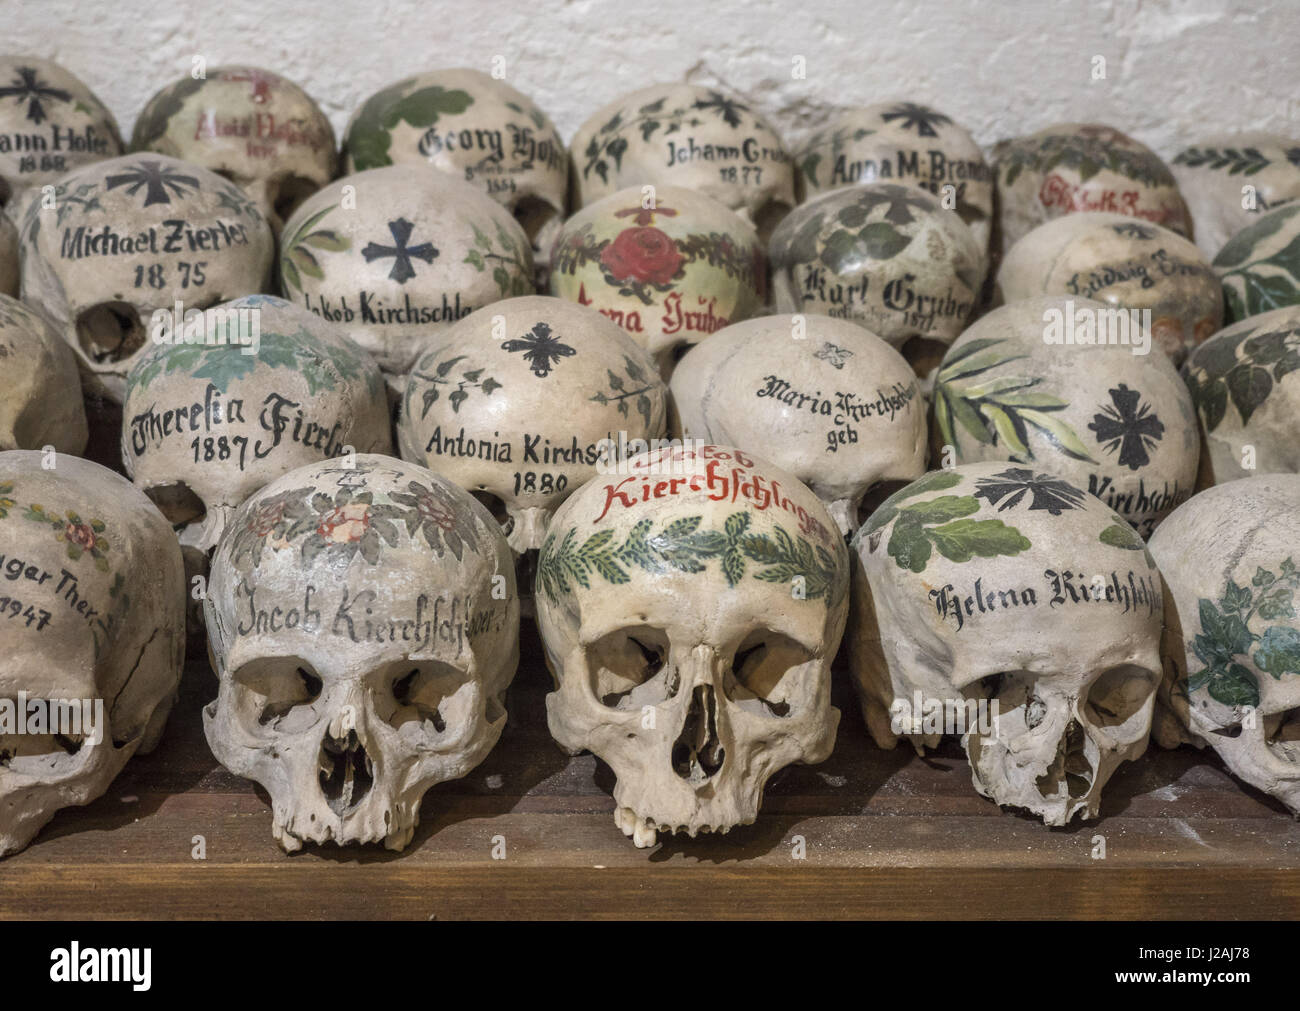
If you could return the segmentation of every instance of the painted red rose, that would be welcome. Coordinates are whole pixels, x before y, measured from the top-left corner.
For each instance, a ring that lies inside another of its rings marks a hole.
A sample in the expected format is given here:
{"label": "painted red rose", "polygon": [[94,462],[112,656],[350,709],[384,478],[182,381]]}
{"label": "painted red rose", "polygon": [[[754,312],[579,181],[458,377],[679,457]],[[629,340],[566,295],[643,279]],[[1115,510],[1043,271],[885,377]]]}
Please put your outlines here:
{"label": "painted red rose", "polygon": [[360,540],[370,525],[369,508],[365,503],[351,503],[333,509],[323,516],[316,531],[326,540],[335,543],[346,543]]}
{"label": "painted red rose", "polygon": [[646,226],[626,228],[601,252],[601,263],[616,280],[632,280],[654,284],[667,284],[677,272],[682,262],[682,256],[669,236],[657,228]]}
{"label": "painted red rose", "polygon": [[65,525],[65,535],[68,541],[84,549],[90,549],[94,547],[96,540],[95,532],[89,524],[76,524],[69,522]]}

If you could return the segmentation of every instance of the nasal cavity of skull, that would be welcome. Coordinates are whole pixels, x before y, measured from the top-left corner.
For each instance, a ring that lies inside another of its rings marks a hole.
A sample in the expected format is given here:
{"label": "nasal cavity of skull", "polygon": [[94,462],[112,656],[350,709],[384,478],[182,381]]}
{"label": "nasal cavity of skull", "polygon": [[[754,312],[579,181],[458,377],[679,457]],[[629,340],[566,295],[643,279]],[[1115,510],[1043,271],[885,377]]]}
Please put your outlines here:
{"label": "nasal cavity of skull", "polygon": [[146,332],[135,309],[125,302],[103,302],[83,310],[76,318],[76,332],[80,348],[86,357],[96,364],[113,363],[128,359],[146,344]]}
{"label": "nasal cavity of skull", "polygon": [[400,668],[391,683],[391,693],[397,707],[388,721],[396,728],[411,722],[430,726],[436,734],[443,734],[449,724],[464,725],[470,718],[469,707],[470,683],[465,673],[448,665],[430,661],[422,661],[404,669]]}
{"label": "nasal cavity of skull", "polygon": [[1044,773],[1037,778],[1036,785],[1041,795],[1047,799],[1060,798],[1063,786],[1068,798],[1077,799],[1087,796],[1092,788],[1095,772],[1087,753],[1089,741],[1083,727],[1077,720],[1071,719],[1059,741],[1054,759]]}
{"label": "nasal cavity of skull", "polygon": [[1263,718],[1264,739],[1269,749],[1278,757],[1300,766],[1300,707],[1272,714]]}
{"label": "nasal cavity of skull", "polygon": [[588,654],[593,693],[603,705],[616,710],[630,710],[640,705],[660,703],[674,696],[677,690],[676,671],[667,667],[669,645],[666,632],[647,626],[636,626],[617,630],[604,636],[591,647]]}
{"label": "nasal cavity of skull", "polygon": [[487,508],[493,517],[501,526],[503,535],[507,536],[512,532],[514,525],[514,519],[510,515],[505,503],[501,498],[483,489],[471,490],[471,495]]}
{"label": "nasal cavity of skull", "polygon": [[771,629],[752,632],[742,643],[733,659],[729,675],[724,677],[724,690],[728,698],[740,708],[753,713],[784,718],[790,716],[792,709],[790,701],[795,689],[796,670],[813,659],[810,651],[789,637]]}
{"label": "nasal cavity of skull", "polygon": [[1109,737],[1127,740],[1139,737],[1149,729],[1150,709],[1155,689],[1153,675],[1141,668],[1130,665],[1120,665],[1105,670],[1090,684],[1082,710],[1086,721]]}
{"label": "nasal cavity of skull", "polygon": [[725,750],[719,737],[717,727],[717,700],[712,685],[697,685],[692,692],[690,705],[681,730],[673,746],[671,760],[675,773],[695,787],[702,786],[719,772],[725,760]]}
{"label": "nasal cavity of skull", "polygon": [[[314,719],[309,708],[321,696],[323,681],[305,661],[294,657],[276,657],[255,660],[236,671],[232,679],[236,692],[236,709],[254,719],[259,727],[273,725],[278,730],[306,729]],[[294,727],[301,722],[303,727]]]}
{"label": "nasal cavity of skull", "polygon": [[181,528],[202,520],[206,513],[206,507],[202,499],[184,481],[145,488],[145,493],[167,520],[175,528]]}
{"label": "nasal cavity of skull", "polygon": [[327,732],[322,741],[319,759],[318,783],[329,807],[337,815],[342,816],[364,800],[374,783],[373,763],[354,730],[349,730],[344,740],[337,740]]}

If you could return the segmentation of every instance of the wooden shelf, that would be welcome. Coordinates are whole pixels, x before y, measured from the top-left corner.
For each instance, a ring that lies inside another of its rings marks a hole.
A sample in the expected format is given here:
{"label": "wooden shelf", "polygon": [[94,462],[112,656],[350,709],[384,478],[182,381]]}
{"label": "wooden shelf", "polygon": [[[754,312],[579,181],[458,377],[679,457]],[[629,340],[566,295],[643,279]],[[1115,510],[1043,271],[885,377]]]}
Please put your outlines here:
{"label": "wooden shelf", "polygon": [[[721,837],[671,841],[645,851],[635,849],[613,823],[612,774],[589,754],[570,759],[549,739],[542,700],[550,686],[534,630],[526,623],[523,661],[510,695],[510,722],[494,753],[466,778],[437,786],[426,795],[420,828],[407,852],[326,846],[287,856],[273,843],[266,795],[218,766],[203,738],[199,709],[215,696],[216,680],[203,660],[191,664],[163,743],[155,754],[133,760],[105,796],[85,808],[61,811],[26,851],[0,862],[0,918],[96,919],[101,918],[821,918],[1264,918],[1300,916],[1300,825],[1279,804],[1231,779],[1213,754],[1154,749],[1140,762],[1123,766],[1110,783],[1100,821],[1058,830],[1000,809],[975,793],[963,755],[954,744],[923,760],[906,747],[884,753],[870,744],[844,671],[836,670],[836,702],[843,714],[836,750],[822,766],[790,768],[771,783],[757,824]],[[190,857],[196,834],[206,840],[206,861]],[[1105,836],[1106,858],[1092,859],[1093,836]],[[493,839],[505,839],[506,860],[492,860]],[[806,860],[792,858],[796,835],[806,840]]]}

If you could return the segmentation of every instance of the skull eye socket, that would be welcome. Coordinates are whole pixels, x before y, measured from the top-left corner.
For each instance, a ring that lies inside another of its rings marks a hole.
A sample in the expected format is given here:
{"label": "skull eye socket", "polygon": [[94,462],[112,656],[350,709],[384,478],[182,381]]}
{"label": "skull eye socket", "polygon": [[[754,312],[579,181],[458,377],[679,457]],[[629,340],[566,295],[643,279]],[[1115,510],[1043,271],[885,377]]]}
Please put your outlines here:
{"label": "skull eye socket", "polygon": [[1263,718],[1264,739],[1270,750],[1280,757],[1291,762],[1300,763],[1300,707],[1278,713],[1271,714]]}
{"label": "skull eye socket", "polygon": [[752,633],[743,641],[732,662],[731,676],[724,681],[727,697],[742,708],[761,715],[788,717],[792,712],[791,700],[800,686],[798,679],[793,673],[797,668],[813,659],[812,653],[805,647],[787,636],[768,630]]}
{"label": "skull eye socket", "polygon": [[279,182],[272,190],[271,201],[274,212],[281,221],[286,221],[303,202],[318,191],[319,186],[307,178],[291,174]]}
{"label": "skull eye socket", "polygon": [[97,364],[106,362],[113,363],[129,359],[146,344],[146,333],[135,310],[126,302],[106,302],[89,307],[78,315],[75,326],[79,345],[86,357]]}
{"label": "skull eye socket", "polygon": [[389,719],[390,724],[399,729],[405,724],[430,724],[436,733],[442,734],[449,724],[457,727],[469,725],[471,721],[472,685],[465,672],[448,665],[432,661],[416,662],[409,661],[395,669],[391,682],[391,695],[397,706]]}
{"label": "skull eye socket", "polygon": [[514,209],[514,216],[525,232],[530,242],[534,242],[542,228],[557,215],[555,208],[537,197],[530,196],[519,200]]}
{"label": "skull eye socket", "polygon": [[1144,669],[1129,665],[1122,665],[1105,671],[1095,679],[1089,688],[1083,712],[1086,719],[1095,727],[1122,732],[1142,733],[1149,719],[1148,707],[1155,687],[1151,677]]}
{"label": "skull eye socket", "polygon": [[296,715],[309,712],[309,708],[321,695],[323,683],[312,667],[302,659],[294,657],[272,657],[252,661],[235,672],[231,680],[236,693],[236,710],[260,726],[275,724],[277,730],[292,731]]}
{"label": "skull eye socket", "polygon": [[857,529],[866,523],[879,506],[887,499],[898,491],[907,486],[910,481],[880,481],[868,488],[860,501],[857,513]]}
{"label": "skull eye socket", "polygon": [[[635,690],[653,679],[667,667],[668,639],[662,630],[644,626],[616,630],[603,637],[590,648],[589,659],[593,692],[603,705],[615,709],[631,709],[636,700],[632,697]],[[664,697],[671,697],[677,689],[675,683],[665,685]]]}
{"label": "skull eye socket", "polygon": [[206,513],[205,502],[183,481],[170,484],[157,486],[145,489],[145,493],[173,527],[182,527],[202,520]]}
{"label": "skull eye socket", "polygon": [[509,513],[505,503],[501,498],[482,489],[471,491],[471,495],[487,508],[502,529],[502,533],[507,536],[512,532],[514,525],[514,519]]}

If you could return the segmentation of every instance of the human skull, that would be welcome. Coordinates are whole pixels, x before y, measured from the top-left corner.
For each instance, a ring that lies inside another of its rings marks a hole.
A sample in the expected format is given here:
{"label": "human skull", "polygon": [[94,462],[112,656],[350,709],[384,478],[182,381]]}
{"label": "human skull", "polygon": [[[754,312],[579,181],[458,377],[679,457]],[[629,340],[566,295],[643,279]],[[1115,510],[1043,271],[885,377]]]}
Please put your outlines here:
{"label": "human skull", "polygon": [[1172,172],[1153,151],[1119,131],[1105,125],[1068,123],[1048,127],[1028,136],[1000,141],[993,150],[1000,250],[1004,253],[1035,227],[1053,218],[1084,211],[1107,211],[1135,217],[1163,226],[1187,237],[1192,234],[1191,221]]}
{"label": "human skull", "polygon": [[553,513],[562,501],[619,456],[619,446],[661,438],[665,434],[667,390],[648,354],[623,330],[594,310],[547,296],[526,296],[497,303],[468,317],[429,345],[410,374],[397,430],[401,456],[430,467],[480,498],[502,524],[512,550],[518,555],[540,548]]}
{"label": "human skull", "polygon": [[0,450],[53,448],[56,452],[79,455],[85,450],[89,434],[76,360],[71,350],[35,312],[15,299],[0,294]]}
{"label": "human skull", "polygon": [[848,594],[847,552],[824,505],[794,477],[739,449],[703,445],[653,450],[626,460],[625,477],[597,477],[571,496],[557,512],[540,555],[536,589],[538,624],[557,689],[547,697],[548,724],[555,741],[572,753],[589,749],[610,766],[615,776],[615,823],[639,847],[652,846],[658,833],[724,832],[755,820],[769,776],[793,762],[820,763],[833,747],[840,712],[830,705],[830,666],[843,632]]}
{"label": "human skull", "polygon": [[1062,478],[1015,464],[984,462],[929,473],[885,502],[855,536],[851,668],[869,731],[879,746],[892,749],[905,734],[921,754],[946,732],[961,734],[977,791],[1002,806],[1026,809],[1054,827],[1097,815],[1104,786],[1118,765],[1145,752],[1160,673],[1161,576],[1133,529],[1100,501]]}
{"label": "human skull", "polygon": [[1212,137],[1183,149],[1169,164],[1185,199],[1194,225],[1196,242],[1207,258],[1213,258],[1231,237],[1254,222],[1258,216],[1287,202],[1300,198],[1300,140],[1256,132]]}
{"label": "human skull", "polygon": [[1191,397],[1177,370],[1159,348],[1142,349],[1118,343],[1072,346],[1043,340],[1050,327],[1081,329],[1076,317],[1103,326],[1111,307],[1089,299],[1042,295],[997,308],[969,327],[950,348],[936,376],[933,400],[938,444],[951,447],[956,463],[1003,460],[1048,470],[1095,495],[1147,537],[1168,512],[1191,496],[1198,475],[1199,439]]}
{"label": "human skull", "polygon": [[391,453],[392,445],[387,398],[378,366],[337,325],[276,297],[255,295],[222,304],[204,313],[204,333],[230,342],[219,344],[160,343],[151,345],[137,362],[127,380],[121,437],[122,456],[128,476],[149,496],[178,531],[183,545],[206,553],[215,545],[234,510],[255,491],[295,467],[350,453]]}
{"label": "human skull", "polygon": [[983,256],[989,251],[993,214],[993,175],[972,135],[947,116],[930,107],[907,101],[891,101],[851,110],[808,138],[794,158],[802,191],[809,197],[847,186],[881,181],[921,187],[940,199],[951,197],[961,218],[970,227]]}
{"label": "human skull", "polygon": [[54,62],[25,55],[0,55],[0,208],[17,202],[26,190],[57,181],[62,175],[92,162],[118,156],[124,151],[118,127],[111,113],[79,79]]}
{"label": "human skull", "polygon": [[1030,231],[1008,251],[997,274],[996,291],[1001,301],[1012,302],[1045,294],[1058,294],[1093,299],[1127,310],[1150,310],[1150,334],[1176,365],[1181,363],[1188,350],[1206,339],[1222,326],[1223,290],[1212,267],[1192,242],[1163,227],[1112,213],[1081,213],[1053,219]]}
{"label": "human skull", "polygon": [[1232,237],[1215,258],[1213,265],[1221,282],[1229,322],[1235,322],[1280,307],[1300,304],[1300,202],[1278,208],[1262,216]]}
{"label": "human skull", "polygon": [[752,224],[764,242],[795,202],[793,166],[781,140],[770,124],[740,99],[713,88],[678,83],[653,85],[627,95],[595,112],[578,130],[571,143],[576,206],[583,208],[618,191],[650,184],[686,188],[712,196]]}
{"label": "human skull", "polygon": [[64,177],[54,188],[52,201],[29,200],[22,223],[22,300],[42,306],[78,357],[87,391],[122,403],[127,374],[143,353],[155,312],[175,313],[175,302],[199,311],[228,299],[263,290],[268,282],[275,240],[260,210],[235,184],[207,170],[160,154],[133,154],[89,165]]}
{"label": "human skull", "polygon": [[1253,316],[1227,327],[1193,351],[1183,370],[1205,437],[1213,483],[1220,484],[1256,474],[1300,472],[1300,305],[1294,305]]}
{"label": "human skull", "polygon": [[[52,469],[41,451],[0,452],[0,526],[3,530],[0,648],[5,659],[0,668],[0,718],[0,857],[24,848],[61,807],[87,804],[102,794],[133,754],[149,752],[159,740],[179,684],[183,664],[185,587],[180,551],[161,514],[124,479],[97,464],[61,453]],[[24,734],[16,712],[25,708],[30,721],[32,699],[63,704],[57,731],[53,706],[46,707],[39,733],[33,721]]]}
{"label": "human skull", "polygon": [[620,325],[668,370],[676,354],[727,325],[761,312],[766,292],[766,264],[763,249],[753,227],[710,197],[675,185],[627,189],[587,205],[564,224],[553,246],[550,278],[551,294],[595,308]]}
{"label": "human skull", "polygon": [[346,170],[351,173],[398,163],[419,162],[470,183],[507,208],[515,217],[531,240],[536,262],[543,263],[566,212],[569,172],[568,153],[556,126],[529,98],[502,81],[476,70],[459,68],[438,70],[405,78],[372,95],[354,114],[346,130],[343,144]]}
{"label": "human skull", "polygon": [[352,339],[375,357],[393,393],[399,394],[409,371],[427,342],[476,309],[500,299],[534,293],[531,247],[524,232],[507,210],[471,185],[410,163],[356,173],[329,185],[303,203],[285,227],[279,261],[281,285],[286,297],[331,321],[342,323]]}
{"label": "human skull", "polygon": [[135,124],[131,145],[133,151],[154,151],[205,167],[235,182],[251,197],[278,236],[286,219],[300,203],[334,178],[337,161],[334,133],[328,119],[304,89],[277,74],[247,65],[209,69],[203,78],[184,77],[155,94],[145,106]]}
{"label": "human skull", "polygon": [[688,352],[673,374],[671,388],[675,417],[673,434],[761,451],[778,466],[796,476],[820,498],[844,536],[856,531],[862,498],[890,482],[909,482],[925,472],[927,452],[926,411],[913,370],[898,352],[874,334],[853,323],[819,315],[763,317],[731,325]]}
{"label": "human skull", "polygon": [[1157,741],[1168,748],[1183,742],[1212,747],[1236,776],[1282,801],[1293,812],[1300,816],[1300,627],[1293,601],[1300,586],[1296,557],[1300,543],[1300,476],[1293,474],[1256,475],[1205,490],[1174,512],[1150,540],[1150,551],[1160,566],[1167,588],[1164,649],[1165,677],[1160,689],[1161,716],[1156,725]]}
{"label": "human skull", "polygon": [[337,459],[292,470],[256,493],[238,510],[216,550],[205,608],[211,651],[219,681],[218,698],[204,709],[204,730],[214,754],[228,770],[261,783],[272,801],[274,837],[287,852],[307,843],[382,843],[397,851],[411,842],[424,793],[434,784],[463,776],[481,762],[499,738],[506,720],[505,694],[517,666],[519,613],[509,547],[487,511],[451,482],[417,465],[378,455],[360,455],[352,462]]}
{"label": "human skull", "polygon": [[797,208],[777,227],[770,246],[776,307],[779,312],[824,314],[860,323],[904,353],[919,375],[925,375],[961,331],[978,303],[986,262],[973,233],[956,212],[945,210],[933,196],[915,187],[874,182],[827,193]]}
{"label": "human skull", "polygon": [[16,296],[19,289],[19,265],[18,234],[16,226],[4,213],[0,212],[0,295]]}

